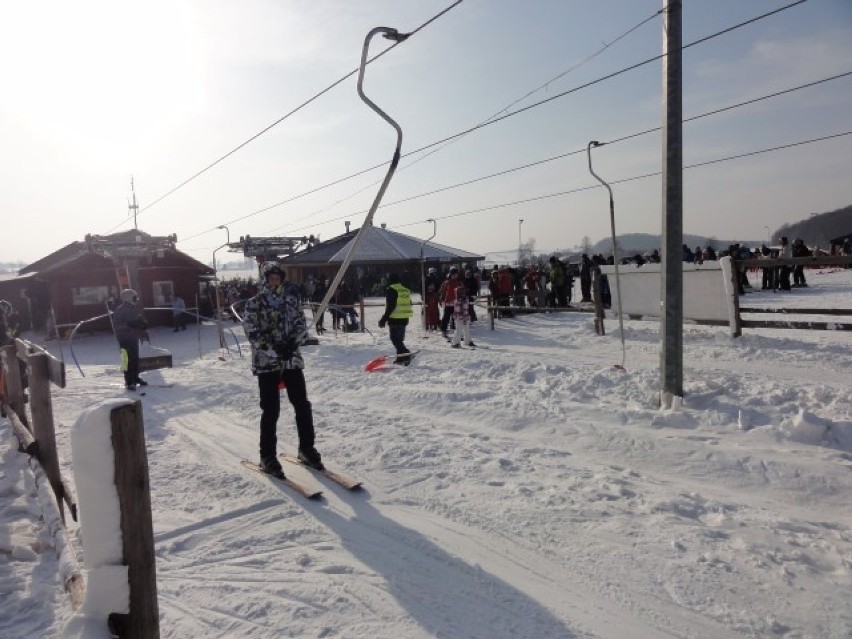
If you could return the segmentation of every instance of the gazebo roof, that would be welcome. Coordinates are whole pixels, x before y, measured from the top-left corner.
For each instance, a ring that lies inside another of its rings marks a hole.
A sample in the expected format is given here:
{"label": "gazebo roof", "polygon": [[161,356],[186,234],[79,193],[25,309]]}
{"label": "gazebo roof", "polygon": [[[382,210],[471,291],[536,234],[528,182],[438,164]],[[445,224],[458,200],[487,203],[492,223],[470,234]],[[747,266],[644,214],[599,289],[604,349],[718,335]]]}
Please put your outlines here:
{"label": "gazebo roof", "polygon": [[[379,227],[369,226],[364,229],[364,235],[351,262],[357,264],[419,261],[421,257],[427,261],[451,263],[464,261],[470,262],[483,260],[483,256],[432,242],[426,242],[422,239],[413,237]],[[280,259],[283,264],[298,266],[315,266],[339,264],[343,262],[358,231],[352,231],[290,256]]]}

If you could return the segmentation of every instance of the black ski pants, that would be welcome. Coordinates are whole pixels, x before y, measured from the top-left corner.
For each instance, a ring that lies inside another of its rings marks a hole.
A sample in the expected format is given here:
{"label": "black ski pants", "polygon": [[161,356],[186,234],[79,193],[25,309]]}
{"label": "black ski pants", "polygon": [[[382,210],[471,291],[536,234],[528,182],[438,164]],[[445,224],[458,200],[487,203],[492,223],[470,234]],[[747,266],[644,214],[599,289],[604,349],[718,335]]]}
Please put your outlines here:
{"label": "black ski pants", "polygon": [[448,330],[450,322],[454,313],[454,306],[449,304],[445,304],[443,309],[443,313],[441,321],[441,329],[442,333],[446,334]]}
{"label": "black ski pants", "polygon": [[277,453],[277,423],[280,412],[280,397],[279,382],[283,381],[286,386],[287,397],[294,409],[300,449],[310,449],[314,447],[315,437],[311,404],[308,399],[304,374],[301,369],[289,369],[258,374],[261,415],[260,428],[260,460],[276,457]]}
{"label": "black ski pants", "polygon": [[392,320],[388,322],[389,336],[391,342],[395,348],[398,355],[410,352],[405,345],[404,342],[406,332],[407,320],[400,322],[393,322]]}
{"label": "black ski pants", "polygon": [[139,377],[139,340],[135,338],[131,339],[123,339],[118,341],[120,350],[126,352],[126,366],[124,362],[125,354],[122,352],[122,369],[124,373],[124,377],[125,385],[137,384]]}

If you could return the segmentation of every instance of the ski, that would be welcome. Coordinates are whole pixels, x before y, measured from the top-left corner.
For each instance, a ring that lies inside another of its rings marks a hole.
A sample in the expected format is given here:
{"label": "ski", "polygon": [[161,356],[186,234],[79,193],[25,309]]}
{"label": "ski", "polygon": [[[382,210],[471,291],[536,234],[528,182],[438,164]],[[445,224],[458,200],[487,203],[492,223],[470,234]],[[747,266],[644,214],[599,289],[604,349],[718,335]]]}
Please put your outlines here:
{"label": "ski", "polygon": [[307,468],[316,473],[322,475],[348,490],[357,490],[362,488],[362,482],[348,475],[331,470],[327,468],[323,470],[318,470],[299,461],[298,458],[290,455],[283,454],[281,455],[287,462]]}
{"label": "ski", "polygon": [[[137,390],[140,389],[144,390],[146,387],[151,388],[171,388],[175,385],[172,383],[166,384],[150,383],[143,385],[137,385]],[[125,388],[125,384],[121,383],[109,383],[108,385],[112,387],[118,387]]]}
{"label": "ski", "polygon": [[245,467],[281,483],[289,487],[299,494],[308,499],[319,499],[322,495],[322,491],[309,488],[306,486],[290,479],[289,477],[282,480],[263,471],[258,464],[247,460],[242,460],[241,464]]}
{"label": "ski", "polygon": [[365,365],[365,372],[372,372],[388,368],[388,360],[391,358],[398,358],[407,359],[406,366],[412,361],[415,356],[422,351],[419,349],[408,353],[398,354],[392,354],[382,355],[373,359]]}

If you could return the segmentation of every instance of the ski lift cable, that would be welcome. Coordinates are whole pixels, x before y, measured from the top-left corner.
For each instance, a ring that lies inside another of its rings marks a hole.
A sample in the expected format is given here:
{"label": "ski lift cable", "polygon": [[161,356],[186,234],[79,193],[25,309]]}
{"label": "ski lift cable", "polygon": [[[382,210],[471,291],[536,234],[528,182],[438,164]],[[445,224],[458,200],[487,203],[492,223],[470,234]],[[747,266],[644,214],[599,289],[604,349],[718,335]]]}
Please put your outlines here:
{"label": "ski lift cable", "polygon": [[[710,165],[787,149],[814,143],[826,141],[852,135],[852,130],[758,150],[727,156],[684,166],[684,170],[692,169]],[[436,220],[445,220],[485,212],[496,209],[510,207],[573,194],[602,187],[595,184],[557,192],[477,208],[455,213],[432,217]],[[661,176],[661,170],[647,173],[610,181],[611,185],[621,184]],[[427,222],[429,220],[420,220],[399,225],[391,228],[401,228]],[[608,143],[600,143],[601,147]]]}
{"label": "ski lift cable", "polygon": [[[661,9],[654,13],[601,47],[580,61],[574,64],[508,104],[482,121],[481,123],[486,123],[541,90],[591,61],[635,31],[665,11]],[[342,203],[379,184],[381,180],[377,180],[346,196],[338,199],[332,203],[301,218],[290,222],[287,227],[328,211]],[[406,165],[399,167],[398,171],[401,172],[450,146],[464,136],[454,139],[441,146],[435,147]],[[263,233],[271,236],[286,227],[280,226]],[[356,215],[367,212],[359,211]],[[390,203],[382,206],[389,206],[394,203]]]}
{"label": "ski lift cable", "polygon": [[[452,190],[540,165],[586,152],[585,147],[505,169],[500,171],[431,190],[382,204],[379,208],[386,208]],[[772,98],[782,96],[793,92],[852,75],[852,70],[839,74],[786,89],[762,96],[719,108],[684,119],[684,123],[690,122]],[[601,143],[601,146],[614,144],[636,138],[659,131],[662,127],[659,126],[624,135]],[[320,221],[310,226],[298,228],[310,228],[366,213],[367,209]],[[293,225],[309,219],[310,215],[293,221],[277,229],[294,228]],[[419,221],[398,225],[397,228],[423,223]]]}
{"label": "ski lift cable", "polygon": [[[595,184],[577,188],[515,200],[444,215],[438,216],[425,220],[418,220],[389,227],[395,229],[422,224],[431,220],[445,220],[503,208],[536,202],[557,197],[561,197],[599,188],[602,186]],[[790,143],[768,148],[723,157],[684,166],[684,170],[691,169],[734,160],[830,140],[852,135],[852,130]],[[614,185],[637,181],[661,175],[661,170],[611,181],[610,185]],[[613,143],[611,142],[601,142],[600,147]],[[336,220],[327,220],[316,225],[317,226]],[[343,219],[349,216],[343,216],[335,219]]]}
{"label": "ski lift cable", "polygon": [[[402,159],[440,145],[455,139],[539,107],[558,99],[562,98],[664,58],[667,54],[663,53],[623,68],[585,83],[566,90],[539,101],[475,126],[471,127],[418,148],[401,156]],[[314,193],[321,191],[364,174],[385,165],[383,162],[348,175],[245,215],[225,223],[229,224],[246,219]],[[682,50],[704,43],[720,36],[749,25],[809,1],[810,0],[797,0],[792,3],[736,24],[682,46]],[[192,239],[215,229],[210,228],[186,238]]]}
{"label": "ski lift cable", "polygon": [[[358,67],[343,76],[261,130],[171,189],[144,207],[140,208],[136,214],[139,215],[150,209],[234,154],[316,100],[359,72]],[[463,0],[457,0],[450,5],[413,30],[408,35],[414,35],[432,23],[463,2]],[[401,43],[397,41],[368,60],[365,64],[369,64],[381,57]],[[107,232],[110,233],[120,227],[132,218],[129,216]]]}

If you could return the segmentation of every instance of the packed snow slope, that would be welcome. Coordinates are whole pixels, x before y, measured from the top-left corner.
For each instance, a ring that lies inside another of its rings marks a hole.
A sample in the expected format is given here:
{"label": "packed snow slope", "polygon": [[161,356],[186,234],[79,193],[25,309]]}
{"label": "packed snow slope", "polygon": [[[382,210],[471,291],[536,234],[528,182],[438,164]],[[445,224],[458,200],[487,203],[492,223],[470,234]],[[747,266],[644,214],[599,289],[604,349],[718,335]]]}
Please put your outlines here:
{"label": "packed snow slope", "polygon": [[[374,328],[379,312],[367,309],[368,334],[326,335],[307,353],[307,377],[321,452],[329,466],[364,479],[365,491],[350,493],[302,468],[284,464],[289,476],[324,489],[324,501],[307,501],[273,480],[241,467],[240,459],[257,460],[259,408],[255,381],[235,347],[220,361],[214,329],[152,332],[152,343],[174,353],[175,368],[145,374],[151,384],[142,398],[149,455],[162,637],[204,637],[535,638],[777,637],[848,638],[852,630],[852,332],[752,330],[733,340],[722,327],[684,327],[684,405],[673,412],[658,409],[660,332],[655,321],[626,321],[626,372],[612,366],[622,360],[616,321],[607,320],[607,337],[595,336],[590,314],[547,314],[499,320],[493,333],[482,320],[474,325],[473,338],[481,348],[456,350],[412,323],[407,345],[424,349],[410,367],[365,374],[364,363],[392,349],[385,333]],[[57,584],[44,579],[51,552],[32,544],[36,551],[0,554],[1,582],[19,593],[0,607],[3,637],[52,636],[71,614]],[[54,397],[64,472],[72,474],[68,430],[84,406],[123,394],[113,338],[100,335],[75,339],[85,378],[69,364],[69,384]],[[852,308],[852,270],[808,274],[811,287],[786,294],[754,293],[747,305]],[[4,428],[2,467],[14,509],[4,508],[0,527],[38,537],[32,523],[9,528],[29,495],[23,468]],[[284,396],[278,443],[282,453],[295,450],[295,426]]]}

